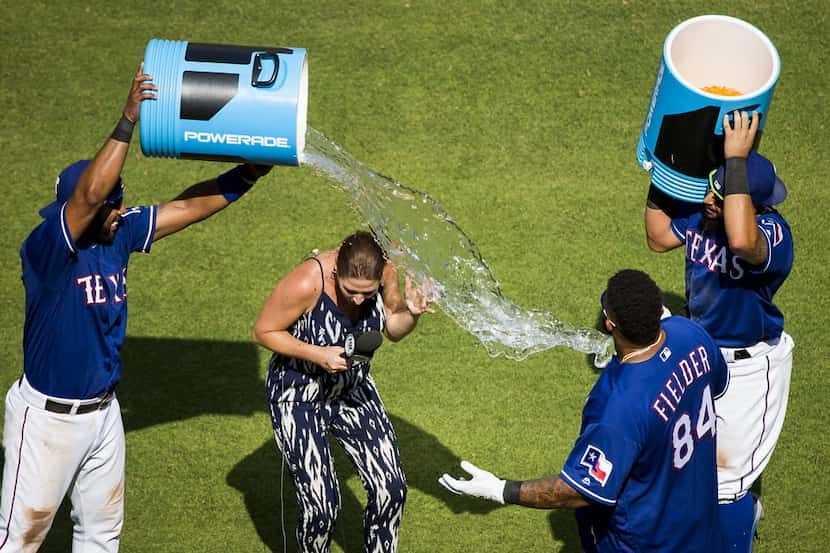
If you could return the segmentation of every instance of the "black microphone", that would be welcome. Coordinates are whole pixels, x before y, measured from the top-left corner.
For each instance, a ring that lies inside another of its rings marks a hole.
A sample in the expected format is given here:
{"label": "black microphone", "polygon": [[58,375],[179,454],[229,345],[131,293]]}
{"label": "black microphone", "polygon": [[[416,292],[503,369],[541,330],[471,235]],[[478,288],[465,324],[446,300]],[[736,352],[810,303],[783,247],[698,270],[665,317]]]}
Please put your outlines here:
{"label": "black microphone", "polygon": [[373,354],[380,346],[383,340],[381,332],[377,331],[369,331],[348,334],[346,337],[343,356],[355,362],[363,362],[368,361],[372,358]]}

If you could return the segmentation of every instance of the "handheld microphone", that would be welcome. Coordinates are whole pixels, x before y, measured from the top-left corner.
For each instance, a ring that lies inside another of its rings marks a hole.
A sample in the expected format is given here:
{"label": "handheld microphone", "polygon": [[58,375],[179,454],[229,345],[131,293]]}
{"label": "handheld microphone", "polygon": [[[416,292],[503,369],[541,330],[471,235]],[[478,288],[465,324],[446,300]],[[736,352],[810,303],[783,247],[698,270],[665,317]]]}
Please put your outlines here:
{"label": "handheld microphone", "polygon": [[369,361],[372,357],[374,353],[380,346],[383,340],[381,332],[377,331],[368,331],[366,332],[348,334],[346,337],[343,356],[355,362],[362,362]]}

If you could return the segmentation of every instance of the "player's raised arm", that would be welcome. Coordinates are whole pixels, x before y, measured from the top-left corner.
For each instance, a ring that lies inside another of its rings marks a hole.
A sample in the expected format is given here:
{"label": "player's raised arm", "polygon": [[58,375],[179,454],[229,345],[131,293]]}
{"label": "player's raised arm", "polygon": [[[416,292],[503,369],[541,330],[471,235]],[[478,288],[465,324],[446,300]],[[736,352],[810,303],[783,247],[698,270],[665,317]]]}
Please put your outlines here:
{"label": "player's raised arm", "polygon": [[758,227],[755,207],[750,196],[746,161],[755,139],[760,121],[757,112],[753,111],[751,117],[745,112],[737,112],[733,114],[734,128],[729,124],[728,116],[724,116],[723,125],[725,138],[724,142],[725,170],[723,208],[724,225],[730,249],[740,257],[754,264],[762,263],[767,258],[767,243]]}
{"label": "player's raised arm", "polygon": [[127,100],[122,115],[113,132],[96,155],[83,171],[73,194],[67,202],[65,210],[66,222],[74,241],[82,236],[93,219],[112,191],[119,179],[127,153],[134,126],[139,117],[139,106],[142,101],[155,99],[157,87],[151,83],[152,76],[143,73],[143,61],[139,66],[133,78]]}
{"label": "player's raised arm", "polygon": [[194,223],[205,219],[228,206],[248,191],[259,178],[267,174],[272,169],[272,165],[242,164],[216,178],[198,183],[188,188],[172,200],[159,206],[154,237],[154,241],[179,231]]}

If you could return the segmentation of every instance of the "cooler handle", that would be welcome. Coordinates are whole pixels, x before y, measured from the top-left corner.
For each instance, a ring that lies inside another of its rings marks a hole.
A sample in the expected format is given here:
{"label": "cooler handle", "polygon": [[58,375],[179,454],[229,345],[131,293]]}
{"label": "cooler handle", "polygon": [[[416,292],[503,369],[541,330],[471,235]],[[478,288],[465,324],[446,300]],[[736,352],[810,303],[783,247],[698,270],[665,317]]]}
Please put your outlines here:
{"label": "cooler handle", "polygon": [[[259,52],[255,54],[252,74],[251,79],[251,87],[266,87],[272,85],[276,80],[279,68],[279,59],[276,52]],[[273,73],[268,80],[259,80],[258,78],[262,68],[262,58],[272,58],[274,62],[274,68]]]}

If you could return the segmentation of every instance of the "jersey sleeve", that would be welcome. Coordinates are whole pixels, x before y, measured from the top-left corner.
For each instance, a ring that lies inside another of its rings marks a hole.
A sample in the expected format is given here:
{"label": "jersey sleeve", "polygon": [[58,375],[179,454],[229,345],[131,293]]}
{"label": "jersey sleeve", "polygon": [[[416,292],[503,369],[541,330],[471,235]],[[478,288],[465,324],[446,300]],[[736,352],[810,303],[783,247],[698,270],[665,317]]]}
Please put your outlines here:
{"label": "jersey sleeve", "polygon": [[758,217],[758,226],[767,244],[767,259],[753,272],[760,273],[776,273],[787,272],[792,265],[793,255],[793,244],[791,230],[785,220],[775,212]]}
{"label": "jersey sleeve", "polygon": [[689,217],[679,216],[681,217],[675,217],[671,219],[670,227],[672,231],[679,240],[684,243],[686,242],[686,231],[689,225]]}
{"label": "jersey sleeve", "polygon": [[66,203],[64,203],[60,210],[46,218],[32,232],[24,242],[20,252],[25,265],[41,277],[48,280],[52,276],[59,274],[77,252],[77,247],[67,224],[65,213]]}
{"label": "jersey sleeve", "polygon": [[582,433],[578,438],[560,474],[561,478],[587,499],[606,505],[615,505],[618,497],[632,467],[638,456],[640,448],[632,436],[626,436],[627,432],[618,426],[599,422],[586,425]]}
{"label": "jersey sleeve", "polygon": [[157,206],[139,206],[128,208],[122,216],[122,229],[126,233],[127,245],[130,252],[136,252],[149,253],[155,232],[157,212]]}

